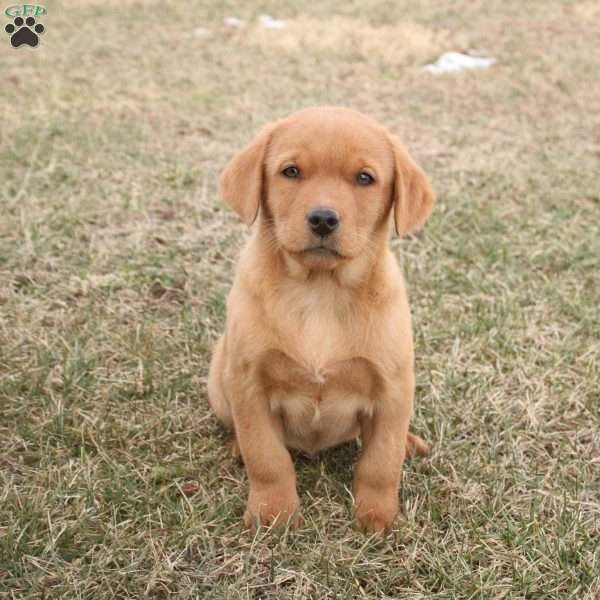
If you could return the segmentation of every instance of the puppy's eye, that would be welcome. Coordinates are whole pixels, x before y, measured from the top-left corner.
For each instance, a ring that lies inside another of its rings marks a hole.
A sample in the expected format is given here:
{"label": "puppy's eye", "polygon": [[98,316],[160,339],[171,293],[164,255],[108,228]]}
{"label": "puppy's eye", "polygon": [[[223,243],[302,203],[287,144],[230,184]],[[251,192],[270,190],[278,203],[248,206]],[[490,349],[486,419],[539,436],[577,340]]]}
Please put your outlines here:
{"label": "puppy's eye", "polygon": [[287,167],[280,173],[284,176],[290,178],[296,178],[300,176],[300,171],[298,167],[294,165],[292,165]]}
{"label": "puppy's eye", "polygon": [[366,186],[373,184],[375,181],[374,177],[372,175],[365,171],[361,171],[356,177],[356,181],[359,185]]}

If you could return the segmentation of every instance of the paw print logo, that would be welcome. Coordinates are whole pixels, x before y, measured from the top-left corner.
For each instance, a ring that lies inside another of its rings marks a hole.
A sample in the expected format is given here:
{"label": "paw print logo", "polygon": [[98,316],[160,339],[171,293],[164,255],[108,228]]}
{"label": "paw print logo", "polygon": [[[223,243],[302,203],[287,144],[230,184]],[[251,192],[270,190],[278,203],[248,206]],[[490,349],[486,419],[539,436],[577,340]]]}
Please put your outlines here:
{"label": "paw print logo", "polygon": [[11,44],[15,49],[23,45],[28,45],[35,48],[39,42],[39,35],[45,31],[45,27],[40,23],[36,23],[34,17],[29,17],[25,20],[19,16],[14,19],[13,23],[6,24],[5,32],[11,35],[10,40]]}

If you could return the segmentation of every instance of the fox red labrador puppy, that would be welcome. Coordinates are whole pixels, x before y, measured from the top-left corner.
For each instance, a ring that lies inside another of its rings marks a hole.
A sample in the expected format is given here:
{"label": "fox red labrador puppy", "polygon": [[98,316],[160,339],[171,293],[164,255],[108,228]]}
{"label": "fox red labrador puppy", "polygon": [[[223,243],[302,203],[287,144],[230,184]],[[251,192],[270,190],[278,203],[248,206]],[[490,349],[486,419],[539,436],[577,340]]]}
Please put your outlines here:
{"label": "fox red labrador puppy", "polygon": [[295,448],[310,454],[361,436],[362,451],[355,469],[353,488],[356,520],[364,530],[377,531],[391,527],[398,510],[398,492],[405,455],[428,453],[427,443],[409,432],[415,386],[413,344],[409,306],[403,277],[388,244],[391,215],[400,236],[423,224],[431,212],[434,198],[428,179],[400,142],[371,118],[348,108],[321,107],[305,109],[266,127],[226,166],[220,181],[222,196],[246,224],[256,223],[241,256],[228,302],[226,330],[214,349],[208,384],[209,401],[217,417],[234,432],[233,449],[240,452],[248,474],[249,488],[245,524],[299,523],[299,503],[293,462],[288,449]]}

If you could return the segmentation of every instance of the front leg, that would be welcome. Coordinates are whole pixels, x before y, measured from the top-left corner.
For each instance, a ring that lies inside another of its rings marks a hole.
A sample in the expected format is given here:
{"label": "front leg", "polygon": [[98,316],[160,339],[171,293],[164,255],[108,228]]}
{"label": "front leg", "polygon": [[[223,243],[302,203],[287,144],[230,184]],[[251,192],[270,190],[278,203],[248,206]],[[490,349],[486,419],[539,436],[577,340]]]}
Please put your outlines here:
{"label": "front leg", "polygon": [[[283,424],[280,418],[272,413],[266,393],[256,378],[246,373],[236,376],[229,387],[232,393],[231,402],[234,425],[238,445],[247,471],[249,482],[249,494],[244,520],[246,527],[252,527],[256,522],[267,525],[285,525],[288,521],[293,528],[300,524],[299,509],[299,501],[296,489],[296,477],[291,457],[285,445]],[[239,381],[247,382],[243,390]],[[247,385],[249,380],[254,382]]]}
{"label": "front leg", "polygon": [[409,423],[412,413],[414,389],[414,378],[412,367],[404,370],[403,375],[393,384],[385,387],[385,391],[376,400],[372,417],[362,417],[361,422],[362,453],[355,470],[353,488],[356,507],[355,516],[361,529],[371,532],[385,530],[391,527],[398,512],[398,492],[400,484],[402,467],[405,457]]}

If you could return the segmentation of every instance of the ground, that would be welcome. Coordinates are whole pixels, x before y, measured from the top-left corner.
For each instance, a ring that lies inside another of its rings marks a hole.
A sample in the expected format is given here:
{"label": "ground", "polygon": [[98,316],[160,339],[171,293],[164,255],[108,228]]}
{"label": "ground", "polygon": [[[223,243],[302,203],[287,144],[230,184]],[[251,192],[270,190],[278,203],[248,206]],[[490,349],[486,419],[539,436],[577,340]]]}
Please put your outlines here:
{"label": "ground", "polygon": [[[0,75],[0,598],[155,598],[304,599],[308,598],[467,599],[537,598],[592,600],[600,597],[600,86],[597,60],[600,2],[491,0],[297,3],[289,1],[205,2],[85,0],[49,4],[39,48],[12,48],[1,24]],[[305,525],[298,532],[243,531],[241,524],[247,486],[243,468],[226,454],[226,436],[207,409],[206,378],[211,349],[224,324],[224,304],[237,254],[247,231],[218,199],[217,176],[226,162],[265,123],[306,105],[348,104],[379,119],[404,140],[431,178],[439,199],[423,234],[391,242],[407,275],[413,312],[418,374],[414,430],[433,444],[433,456],[406,464],[401,495],[402,513],[390,535],[368,537],[353,529],[349,485],[357,449],[350,444],[314,459],[296,458]],[[419,69],[444,51],[470,49],[495,56],[499,63],[488,70],[437,76]],[[261,12],[289,20],[287,30],[262,30],[254,24]],[[228,15],[250,23],[239,30],[222,25]]]}

